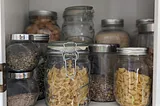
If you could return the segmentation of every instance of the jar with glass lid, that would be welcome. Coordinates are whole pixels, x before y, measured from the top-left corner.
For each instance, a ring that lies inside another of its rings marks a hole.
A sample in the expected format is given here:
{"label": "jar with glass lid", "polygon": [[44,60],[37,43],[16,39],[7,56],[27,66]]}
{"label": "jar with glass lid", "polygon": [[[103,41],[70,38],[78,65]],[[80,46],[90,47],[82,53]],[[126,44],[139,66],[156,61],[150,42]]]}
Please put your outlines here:
{"label": "jar with glass lid", "polygon": [[95,38],[95,42],[98,43],[116,44],[119,44],[121,48],[122,47],[128,47],[129,45],[129,34],[125,31],[123,29],[124,24],[124,20],[122,19],[105,19],[101,20],[102,31],[101,29],[100,33],[99,31]]}
{"label": "jar with glass lid", "polygon": [[30,11],[29,13],[30,25],[26,28],[25,32],[29,34],[47,34],[51,35],[49,37],[49,41],[56,41],[60,40],[60,29],[57,23],[57,12],[51,11],[40,10],[36,10],[34,11]]}
{"label": "jar with glass lid", "polygon": [[116,64],[115,76],[114,85],[114,91],[116,100],[120,105],[121,106],[148,106],[150,102],[151,94],[151,86],[152,78],[151,78],[148,66],[145,61],[147,54],[147,48],[119,48],[118,51],[119,56],[118,61]]}
{"label": "jar with glass lid", "polygon": [[113,92],[114,74],[114,67],[117,60],[116,48],[120,46],[117,44],[91,44],[93,45],[89,45],[90,57],[89,55],[91,65],[90,86],[90,99],[97,102],[110,102],[115,101],[114,92]]}
{"label": "jar with glass lid", "polygon": [[34,106],[36,104],[39,93],[39,90],[38,85],[32,78],[32,72],[24,72],[20,73],[8,73],[7,89],[8,93],[7,91],[8,97],[8,106]]}
{"label": "jar with glass lid", "polygon": [[32,35],[26,34],[12,34],[11,37],[11,43],[7,46],[6,53],[7,58],[6,56],[7,67],[9,70],[10,71],[18,72],[29,71],[33,71],[33,69],[37,66],[39,59],[39,53],[37,47],[32,41],[31,38],[32,40]]}
{"label": "jar with glass lid", "polygon": [[93,15],[94,11],[92,6],[73,6],[71,7],[67,7],[64,12],[63,14],[64,20],[64,22],[62,26],[63,40],[78,42],[91,43],[93,42],[94,32]]}
{"label": "jar with glass lid", "polygon": [[45,77],[46,97],[46,102],[47,106],[51,106],[55,105],[60,106],[88,106],[89,104],[89,63],[88,56],[87,45],[80,44],[71,42],[63,43],[65,42],[58,42],[50,44],[49,43],[47,54],[47,69]]}
{"label": "jar with glass lid", "polygon": [[40,91],[39,98],[37,99],[41,100],[39,99],[43,99],[45,98],[45,94],[43,93],[45,93],[44,80],[44,74],[46,70],[45,69],[46,53],[49,39],[49,35],[45,34],[32,34],[32,42],[37,45],[37,46],[39,50],[38,50],[40,54],[40,58],[39,62],[37,66],[34,70],[33,73],[33,77],[37,82],[39,86]]}

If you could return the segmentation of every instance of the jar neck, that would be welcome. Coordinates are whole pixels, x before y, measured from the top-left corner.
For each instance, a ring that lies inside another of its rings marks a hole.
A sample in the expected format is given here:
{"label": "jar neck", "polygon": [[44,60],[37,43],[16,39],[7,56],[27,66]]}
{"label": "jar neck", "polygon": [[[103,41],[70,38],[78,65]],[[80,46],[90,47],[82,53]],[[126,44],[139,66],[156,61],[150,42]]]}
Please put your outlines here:
{"label": "jar neck", "polygon": [[123,27],[121,26],[105,26],[107,27],[102,27],[102,30],[123,30]]}
{"label": "jar neck", "polygon": [[91,16],[65,16],[64,19],[64,21],[69,22],[81,22],[88,21],[92,21],[93,17]]}
{"label": "jar neck", "polygon": [[146,59],[147,55],[119,55],[119,60],[122,61],[144,61]]}

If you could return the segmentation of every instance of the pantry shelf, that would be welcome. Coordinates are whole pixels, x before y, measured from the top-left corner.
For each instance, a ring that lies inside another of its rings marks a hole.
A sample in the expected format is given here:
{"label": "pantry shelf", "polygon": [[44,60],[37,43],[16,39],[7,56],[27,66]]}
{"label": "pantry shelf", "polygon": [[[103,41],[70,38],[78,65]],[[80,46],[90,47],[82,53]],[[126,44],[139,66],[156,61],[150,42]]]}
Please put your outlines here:
{"label": "pantry shelf", "polygon": [[[101,103],[95,102],[91,102],[90,106],[117,106],[119,105],[115,102]],[[38,103],[34,106],[45,106],[45,104],[44,100],[40,100],[42,101],[38,101]]]}

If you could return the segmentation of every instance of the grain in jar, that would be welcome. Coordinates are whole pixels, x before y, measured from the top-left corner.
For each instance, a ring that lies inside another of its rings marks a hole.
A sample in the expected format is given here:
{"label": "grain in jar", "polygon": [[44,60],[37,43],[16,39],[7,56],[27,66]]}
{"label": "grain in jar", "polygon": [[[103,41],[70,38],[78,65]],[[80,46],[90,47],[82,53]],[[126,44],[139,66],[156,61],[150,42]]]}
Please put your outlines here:
{"label": "grain in jar", "polygon": [[101,20],[102,31],[101,29],[100,33],[99,31],[95,38],[95,43],[99,43],[114,44],[119,44],[121,48],[122,47],[128,47],[129,45],[129,34],[125,31],[123,29],[124,24],[124,20],[122,19],[105,19]]}

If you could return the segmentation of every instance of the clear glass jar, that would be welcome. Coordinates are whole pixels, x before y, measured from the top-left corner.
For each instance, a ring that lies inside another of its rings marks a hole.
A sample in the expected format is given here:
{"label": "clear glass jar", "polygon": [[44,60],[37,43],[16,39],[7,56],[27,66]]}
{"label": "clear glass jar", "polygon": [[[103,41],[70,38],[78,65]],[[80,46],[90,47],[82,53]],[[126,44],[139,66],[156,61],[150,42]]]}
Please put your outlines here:
{"label": "clear glass jar", "polygon": [[7,67],[9,70],[10,71],[21,72],[26,71],[24,72],[28,71],[32,71],[37,65],[39,60],[39,53],[36,45],[32,43],[31,39],[32,37],[31,35],[27,34],[12,34],[11,37],[11,41],[10,45],[8,45],[6,50],[7,50],[6,56],[7,60]]}
{"label": "clear glass jar", "polygon": [[39,50],[40,55],[40,59],[38,65],[34,70],[33,73],[33,77],[37,82],[39,86],[40,92],[38,100],[44,99],[45,98],[45,94],[44,79],[44,74],[46,70],[45,68],[46,56],[47,48],[49,39],[49,35],[45,34],[34,34],[33,33],[32,38],[33,36],[32,41],[35,45],[36,44]]}
{"label": "clear glass jar", "polygon": [[71,41],[75,42],[79,42],[92,43],[93,41],[94,34],[94,30],[93,15],[94,11],[92,6],[72,6],[74,7],[70,7],[66,8],[63,14],[64,20],[64,22],[62,26],[63,40]]}
{"label": "clear glass jar", "polygon": [[115,93],[116,100],[120,105],[121,106],[148,106],[150,102],[151,94],[151,86],[152,78],[151,78],[148,65],[147,65],[145,60],[147,56],[147,49],[145,48],[120,48],[119,50],[118,48],[119,58],[119,59],[116,66],[115,75],[114,87],[115,89],[114,93]]}
{"label": "clear glass jar", "polygon": [[121,48],[122,47],[128,47],[129,45],[129,34],[123,30],[124,20],[122,19],[103,19],[101,22],[102,30],[96,35],[95,40],[96,43],[114,44],[119,44]]}
{"label": "clear glass jar", "polygon": [[8,106],[34,106],[36,104],[39,93],[39,89],[37,83],[32,78],[32,72],[25,72],[21,73],[8,73],[9,78],[7,82],[7,89],[8,93],[7,91],[8,97]]}
{"label": "clear glass jar", "polygon": [[47,34],[51,35],[49,37],[49,41],[59,41],[60,39],[60,29],[57,23],[57,13],[52,11],[38,10],[36,11],[30,11],[29,13],[30,25],[26,28],[25,32],[29,34]]}
{"label": "clear glass jar", "polygon": [[47,106],[54,106],[52,105],[59,106],[88,106],[89,104],[89,66],[88,53],[86,50],[86,46],[80,46],[79,44],[71,43],[53,43],[52,46],[49,46],[50,49],[48,50],[47,61],[47,70],[45,78],[46,96],[46,102]]}
{"label": "clear glass jar", "polygon": [[94,44],[89,46],[90,55],[91,69],[90,89],[90,99],[97,102],[108,102],[115,101],[114,92],[113,92],[114,74],[114,67],[117,60],[116,52],[116,48],[120,46],[119,45],[113,44]]}

